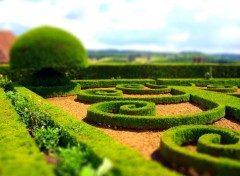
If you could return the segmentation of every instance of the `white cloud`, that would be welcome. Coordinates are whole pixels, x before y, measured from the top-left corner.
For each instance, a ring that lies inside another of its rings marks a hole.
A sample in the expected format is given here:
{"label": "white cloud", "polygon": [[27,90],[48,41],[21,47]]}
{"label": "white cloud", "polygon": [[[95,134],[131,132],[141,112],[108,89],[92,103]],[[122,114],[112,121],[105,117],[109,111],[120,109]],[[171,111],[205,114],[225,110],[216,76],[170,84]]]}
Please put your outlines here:
{"label": "white cloud", "polygon": [[[209,44],[220,43],[223,51],[226,45],[224,41],[228,40],[231,46],[239,44],[240,38],[239,30],[240,32],[240,15],[239,11],[238,0],[219,1],[219,0],[164,0],[137,0],[133,1],[121,0],[116,1],[108,0],[91,1],[85,0],[17,0],[4,0],[0,2],[0,28],[16,30],[16,26],[22,26],[21,30],[47,24],[57,26],[65,29],[71,32],[81,39],[87,48],[100,48],[111,47],[111,42],[102,42],[96,37],[100,34],[116,33],[123,34],[123,32],[134,35],[130,31],[139,31],[138,36],[147,33],[142,31],[155,31],[155,33],[149,34],[141,39],[146,42],[148,36],[153,42],[148,42],[147,47],[145,43],[127,42],[127,39],[119,45],[117,43],[113,46],[121,48],[125,47],[134,48],[141,48],[153,50],[165,50],[180,50],[192,46],[192,37],[200,32],[204,33],[200,36],[206,36]],[[205,46],[205,50],[217,50],[215,46]],[[214,30],[209,37],[209,25],[213,26]],[[130,36],[129,40],[133,39],[137,41],[135,37]],[[123,36],[107,35],[120,38]],[[111,38],[112,41],[119,41],[115,38]],[[103,11],[99,7],[104,7]],[[196,38],[194,42],[199,42]],[[233,47],[232,50],[237,51]]]}

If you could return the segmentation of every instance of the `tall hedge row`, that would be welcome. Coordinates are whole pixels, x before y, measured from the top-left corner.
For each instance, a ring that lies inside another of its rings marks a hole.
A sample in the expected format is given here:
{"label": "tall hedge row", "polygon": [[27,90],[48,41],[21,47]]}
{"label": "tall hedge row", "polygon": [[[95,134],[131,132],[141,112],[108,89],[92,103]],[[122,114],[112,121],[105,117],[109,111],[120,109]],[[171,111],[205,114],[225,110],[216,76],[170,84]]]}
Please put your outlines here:
{"label": "tall hedge row", "polygon": [[[209,71],[210,67],[212,67],[213,75],[214,78],[240,78],[240,65],[236,64],[234,65],[200,64],[196,65],[192,64],[173,64],[169,65],[149,64],[129,64],[101,65],[93,64],[86,68],[67,68],[66,70],[62,70],[72,79],[100,79],[121,78],[154,78],[152,79],[161,78],[204,78],[205,73]],[[17,80],[21,76],[27,75],[34,70],[21,70],[17,72],[8,68],[0,66],[0,74],[4,73],[5,74],[7,73],[13,80]]]}

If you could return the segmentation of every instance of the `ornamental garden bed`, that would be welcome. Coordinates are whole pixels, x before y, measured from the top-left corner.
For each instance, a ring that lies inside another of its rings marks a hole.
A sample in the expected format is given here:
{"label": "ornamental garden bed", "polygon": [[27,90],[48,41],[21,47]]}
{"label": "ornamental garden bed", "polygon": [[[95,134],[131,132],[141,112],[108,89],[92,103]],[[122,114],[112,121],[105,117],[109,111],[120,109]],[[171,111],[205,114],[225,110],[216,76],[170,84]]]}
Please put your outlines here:
{"label": "ornamental garden bed", "polygon": [[[171,92],[167,93],[151,94],[144,95],[144,93],[138,94],[124,94],[110,95],[116,90],[120,91],[116,87],[104,88],[90,88],[76,91],[73,96],[57,97],[49,98],[46,100],[26,88],[19,85],[14,85],[14,91],[23,95],[24,99],[29,101],[38,106],[39,110],[47,115],[40,115],[44,120],[40,120],[41,124],[56,128],[59,135],[58,144],[61,149],[57,149],[57,154],[52,154],[52,151],[47,151],[46,146],[40,146],[40,150],[45,153],[45,158],[40,159],[43,165],[39,172],[49,172],[47,175],[55,174],[60,175],[64,173],[63,169],[59,163],[65,163],[56,156],[62,156],[60,151],[74,153],[73,156],[79,156],[72,151],[86,150],[90,150],[87,156],[91,158],[88,162],[92,165],[83,166],[84,170],[91,170],[95,175],[104,167],[108,168],[106,174],[109,175],[132,175],[136,173],[139,175],[158,175],[164,173],[164,175],[194,175],[198,174],[215,175],[224,175],[227,171],[231,175],[238,175],[239,163],[238,158],[232,156],[238,156],[238,145],[240,127],[239,122],[239,98],[218,92],[202,90],[194,87],[189,87],[169,86]],[[18,129],[25,132],[31,131],[29,137],[33,137],[38,142],[38,133],[33,131],[38,127],[25,128]],[[89,99],[93,97],[94,102],[90,103],[85,103],[86,99],[81,100],[80,93],[91,91],[91,96],[85,96]],[[221,156],[210,152],[216,148],[223,153],[228,153]],[[222,140],[217,137],[211,136],[203,137],[207,134],[212,134],[212,131],[222,136]],[[10,174],[11,166],[13,161],[9,160],[7,169]],[[198,139],[203,138],[202,147],[198,148]],[[34,118],[28,123],[39,124]],[[4,98],[3,101],[10,106],[10,101]],[[215,162],[216,158],[224,158],[218,162]],[[199,135],[197,129],[204,129]],[[234,152],[231,156],[228,155],[229,150]],[[99,97],[109,97],[107,101]],[[73,170],[76,166],[70,166],[67,167]],[[93,92],[97,94],[97,98],[93,96]],[[225,133],[231,135],[225,138]],[[23,123],[21,124],[18,120],[19,125],[24,127]],[[85,145],[84,149],[78,145]],[[178,158],[185,162],[178,162]],[[35,165],[34,158],[31,165]],[[24,113],[29,111],[23,108]],[[3,91],[1,97],[5,97]],[[46,121],[46,117],[52,120]],[[229,129],[226,131],[220,127]],[[179,143],[178,134],[181,138]],[[72,156],[68,153],[67,158]],[[211,165],[210,170],[207,166]],[[145,90],[151,90],[150,87]],[[40,157],[41,153],[37,152]],[[159,97],[156,99],[151,97]],[[174,138],[169,134],[173,134]],[[173,152],[175,156],[171,156]],[[215,148],[211,149],[213,145]]]}
{"label": "ornamental garden bed", "polygon": [[[111,176],[153,176],[158,175],[169,176],[192,175],[223,176],[227,175],[239,176],[240,170],[240,135],[239,131],[240,109],[240,99],[226,93],[235,92],[240,83],[238,65],[195,65],[190,64],[156,65],[143,64],[111,65],[88,65],[88,59],[87,52],[81,42],[73,35],[63,30],[48,26],[43,26],[31,30],[18,37],[10,51],[11,58],[9,68],[0,67],[0,72],[8,75],[14,82],[9,81],[7,77],[0,75],[0,168],[0,176],[24,176],[28,175],[39,176],[45,175],[66,176]],[[164,78],[189,77],[196,78],[201,75],[205,75],[205,79],[161,79]],[[211,91],[201,90],[195,86],[208,86]],[[220,78],[225,76],[238,79],[211,79],[216,76]],[[118,79],[122,77],[127,78],[142,78],[140,79]]]}

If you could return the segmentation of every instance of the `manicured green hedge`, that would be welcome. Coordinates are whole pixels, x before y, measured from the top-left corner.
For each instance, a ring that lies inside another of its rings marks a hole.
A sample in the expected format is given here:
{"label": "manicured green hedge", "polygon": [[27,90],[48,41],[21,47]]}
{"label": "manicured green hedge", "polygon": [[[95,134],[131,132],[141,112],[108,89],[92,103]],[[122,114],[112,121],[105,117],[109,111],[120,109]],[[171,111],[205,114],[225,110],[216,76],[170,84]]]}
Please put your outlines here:
{"label": "manicured green hedge", "polygon": [[29,94],[34,101],[42,100],[42,104],[41,108],[44,112],[48,112],[48,114],[52,119],[57,126],[61,127],[66,134],[70,134],[64,139],[62,139],[61,143],[69,143],[69,140],[76,143],[82,143],[89,147],[98,157],[103,158],[108,157],[114,165],[114,169],[112,171],[109,175],[122,175],[126,176],[139,175],[166,175],[173,176],[182,175],[172,171],[171,171],[159,163],[146,159],[140,154],[134,150],[123,145],[119,143],[104,133],[82,121],[79,121],[76,117],[71,115],[60,108],[57,107],[48,102],[41,97],[35,94],[29,90],[23,87],[15,87],[16,91],[24,93],[28,98]]}
{"label": "manicured green hedge", "polygon": [[233,86],[229,85],[228,86],[224,85],[220,85],[210,84],[212,85],[207,85],[207,90],[211,91],[215,91],[225,93],[230,93],[235,92],[239,89],[238,88],[237,86]]}
{"label": "manicured green hedge", "polygon": [[74,80],[74,82],[76,82],[80,84],[81,86],[81,88],[95,88],[102,87],[100,88],[107,87],[114,87],[119,84],[141,84],[150,83],[155,84],[156,82],[155,80],[151,79],[97,79],[95,80]]}
{"label": "manicured green hedge", "polygon": [[195,84],[197,86],[206,86],[210,84],[225,85],[240,86],[240,79],[238,78],[216,78],[209,80],[200,78],[196,79],[187,78],[185,79],[180,78],[176,79],[168,79],[160,78],[158,79],[157,80],[157,84],[164,85],[172,85],[185,86],[189,86],[193,84]]}
{"label": "manicured green hedge", "polygon": [[[204,78],[205,73],[210,71],[209,70],[212,66],[213,74],[213,78],[240,78],[240,65],[234,64],[231,65],[227,64],[219,64],[221,65],[215,64],[111,64],[101,65],[93,64],[86,68],[70,68],[60,71],[67,74],[69,78],[74,80],[89,79],[98,79],[125,78],[150,78],[154,79],[161,78]],[[21,70],[15,71],[0,67],[0,74],[4,72],[8,74],[13,81],[18,81],[20,77],[24,77],[28,75],[34,70]],[[81,85],[83,88],[85,86]]]}
{"label": "manicured green hedge", "polygon": [[[193,168],[202,174],[210,173],[212,175],[224,176],[229,175],[234,176],[238,176],[240,172],[240,164],[239,160],[228,158],[220,152],[216,153],[218,157],[215,157],[208,154],[204,153],[193,152],[181,147],[181,145],[193,142],[196,142],[199,137],[202,141],[201,136],[210,133],[219,134],[221,137],[221,142],[229,145],[220,144],[211,142],[211,145],[208,141],[209,146],[213,146],[220,151],[224,151],[224,153],[230,153],[239,155],[240,143],[240,133],[224,128],[210,126],[198,125],[189,125],[187,126],[181,126],[172,128],[164,132],[161,139],[160,150],[160,154],[164,161],[172,165],[182,166],[188,168]],[[237,150],[239,152],[234,152]]]}
{"label": "manicured green hedge", "polygon": [[56,27],[48,26],[41,26],[32,29],[19,36],[13,44],[10,51],[10,64],[11,68],[15,69],[32,68],[39,70],[43,68],[54,68],[81,67],[86,67],[88,63],[88,58],[87,53],[84,47],[77,37],[62,29]]}
{"label": "manicured green hedge", "polygon": [[154,96],[148,97],[150,96],[142,97],[138,96],[134,97],[125,97],[120,95],[118,96],[107,96],[99,95],[95,93],[98,90],[94,90],[88,89],[90,90],[81,90],[77,95],[77,100],[81,102],[88,103],[94,103],[104,101],[123,100],[141,100],[150,101],[150,102],[166,104],[173,103],[185,102],[190,100],[190,95],[180,91],[173,89],[171,89],[171,94],[172,92],[173,96],[163,96],[165,97],[158,96]]}
{"label": "manicured green hedge", "polygon": [[150,88],[155,89],[168,88],[168,86],[164,85],[160,85],[148,83],[145,83],[145,86]]}
{"label": "manicured green hedge", "polygon": [[167,93],[171,92],[171,88],[161,88],[155,89],[157,88],[152,89],[148,89],[144,88],[144,85],[140,84],[119,84],[115,87],[117,88],[115,89],[122,90],[124,94],[156,94]]}
{"label": "manicured green hedge", "polygon": [[73,75],[80,75],[75,78],[82,76],[85,79],[108,79],[113,77],[115,78],[119,77],[124,78],[151,78],[155,79],[160,78],[204,78],[206,72],[209,72],[210,68],[212,68],[213,76],[215,78],[240,78],[240,65],[234,64],[230,65],[224,64],[112,64],[100,65],[94,64],[89,66],[86,70],[73,70],[73,73],[70,69],[68,74]]}
{"label": "manicured green hedge", "polygon": [[63,86],[56,86],[42,87],[44,86],[38,87],[26,87],[31,90],[37,94],[42,96],[43,97],[47,98],[48,97],[65,96],[74,95],[78,93],[81,89],[81,86],[79,84],[75,83],[70,83],[70,84]]}
{"label": "manicured green hedge", "polygon": [[174,126],[190,124],[204,124],[211,123],[225,116],[225,106],[220,106],[216,103],[210,101],[210,100],[199,98],[196,96],[191,96],[191,101],[202,105],[208,108],[208,110],[199,113],[188,115],[163,116],[155,116],[155,117],[143,114],[127,114],[127,115],[120,113],[121,106],[134,105],[137,107],[140,103],[145,104],[141,101],[112,101],[97,103],[92,105],[88,108],[87,113],[86,120],[88,120],[97,123],[106,124],[115,127],[115,126],[120,127],[140,129],[165,129]]}
{"label": "manicured green hedge", "polygon": [[[230,158],[240,160],[240,138],[235,136],[230,136],[226,139],[222,139],[221,135],[214,133],[208,133],[203,135],[198,139],[197,148],[198,152],[205,153],[215,156],[227,157]],[[222,143],[226,144],[228,141],[229,144],[227,145],[222,145]]]}
{"label": "manicured green hedge", "polygon": [[12,106],[10,101],[5,97],[3,89],[0,88],[0,102],[1,106],[0,117],[0,160],[0,176],[9,176],[11,175],[18,176],[34,175],[38,176],[45,175],[49,176],[54,175],[53,167],[46,163],[44,155],[40,152],[35,143],[28,132],[24,124],[20,122],[20,118]]}
{"label": "manicured green hedge", "polygon": [[216,102],[220,105],[222,105],[226,107],[226,117],[229,117],[234,118],[238,120],[240,119],[240,109],[239,105],[240,103],[240,99],[231,95],[221,93],[212,91],[208,91],[192,87],[174,87],[174,89],[183,91],[184,92],[191,94],[191,96],[193,96],[195,95],[200,98],[205,99],[212,100],[210,101]]}

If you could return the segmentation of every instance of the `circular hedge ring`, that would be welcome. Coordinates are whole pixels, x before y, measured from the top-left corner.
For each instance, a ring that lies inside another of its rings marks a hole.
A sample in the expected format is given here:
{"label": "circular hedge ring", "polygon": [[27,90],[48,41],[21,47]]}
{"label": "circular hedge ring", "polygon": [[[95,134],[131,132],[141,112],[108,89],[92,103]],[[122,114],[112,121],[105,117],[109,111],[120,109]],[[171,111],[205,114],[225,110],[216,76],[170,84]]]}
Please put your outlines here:
{"label": "circular hedge ring", "polygon": [[[164,161],[170,164],[175,165],[182,167],[189,168],[193,168],[201,174],[205,173],[209,173],[213,175],[226,176],[224,175],[239,176],[240,170],[240,133],[233,131],[229,129],[211,126],[201,125],[185,125],[183,126],[175,127],[168,130],[163,133],[161,140],[160,153]],[[186,149],[180,146],[189,143],[193,142],[197,142],[197,152],[193,152]]]}
{"label": "circular hedge ring", "polygon": [[[202,124],[211,123],[219,119],[225,115],[225,106],[217,106],[207,111],[204,111],[196,114],[188,115],[164,116],[152,116],[153,114],[147,111],[153,112],[153,109],[149,110],[148,107],[145,111],[145,106],[149,105],[151,102],[142,101],[128,101],[111,101],[96,103],[92,105],[88,108],[87,113],[86,119],[93,122],[97,123],[106,124],[112,126],[139,129],[165,129],[174,126],[184,125],[189,124]],[[155,109],[155,104],[151,103],[151,108],[154,104]],[[144,113],[141,113],[143,109]]]}
{"label": "circular hedge ring", "polygon": [[225,93],[229,93],[236,92],[238,88],[237,86],[225,85],[217,85],[211,84],[213,85],[207,85],[207,90],[221,92]]}
{"label": "circular hedge ring", "polygon": [[145,90],[144,85],[140,84],[118,84],[116,87],[116,89],[121,90],[124,92],[122,93],[129,94],[156,94],[167,93],[171,92],[171,88],[156,88],[146,89]]}

